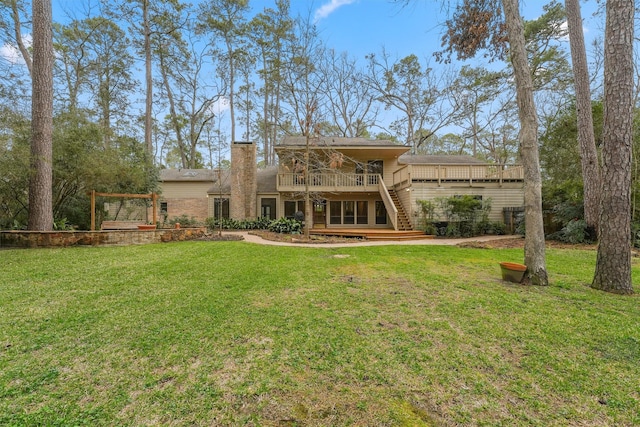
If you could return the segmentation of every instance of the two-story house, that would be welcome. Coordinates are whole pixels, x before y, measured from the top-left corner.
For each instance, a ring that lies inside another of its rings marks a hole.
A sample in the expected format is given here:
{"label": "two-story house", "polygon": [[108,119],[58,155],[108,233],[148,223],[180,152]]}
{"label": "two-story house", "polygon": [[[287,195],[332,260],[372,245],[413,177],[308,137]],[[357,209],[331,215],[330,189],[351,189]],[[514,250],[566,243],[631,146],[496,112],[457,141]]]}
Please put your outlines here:
{"label": "two-story house", "polygon": [[[213,174],[206,196],[209,217],[228,217],[236,219],[295,217],[297,212],[305,212],[304,202],[307,196],[312,204],[312,228],[341,229],[358,228],[409,230],[417,225],[417,201],[460,195],[471,195],[492,200],[491,221],[502,221],[504,209],[523,206],[523,174],[521,166],[489,164],[469,156],[429,156],[409,154],[409,147],[382,140],[369,140],[360,138],[320,137],[316,138],[286,137],[275,147],[279,166],[262,169],[256,169],[256,144],[240,142],[232,144],[230,170]],[[167,178],[181,176],[175,173],[162,171],[162,188],[169,184],[173,194],[180,194]],[[168,212],[172,211],[170,204],[180,202],[174,197],[166,205]],[[193,171],[185,171],[181,174],[193,175]]]}

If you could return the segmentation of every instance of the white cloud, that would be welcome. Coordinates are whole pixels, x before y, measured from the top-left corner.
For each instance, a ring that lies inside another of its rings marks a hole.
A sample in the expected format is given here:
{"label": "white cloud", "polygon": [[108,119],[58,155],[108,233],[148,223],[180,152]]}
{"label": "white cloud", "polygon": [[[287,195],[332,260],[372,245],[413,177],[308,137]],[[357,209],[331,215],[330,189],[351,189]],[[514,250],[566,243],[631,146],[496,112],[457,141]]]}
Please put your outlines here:
{"label": "white cloud", "polygon": [[[0,47],[0,58],[1,58],[13,65],[20,64],[24,64],[24,60],[17,46],[12,44],[6,43]],[[25,36],[23,42],[27,48],[31,47],[32,43],[32,38],[30,34]]]}
{"label": "white cloud", "polygon": [[230,109],[229,103],[229,99],[225,97],[223,97],[216,101],[209,107],[210,111],[218,116]]}
{"label": "white cloud", "polygon": [[348,5],[353,3],[357,0],[330,0],[329,2],[323,5],[317,9],[314,15],[314,21],[316,22],[327,17],[341,6]]}
{"label": "white cloud", "polygon": [[[561,41],[568,42],[569,40],[568,25],[567,21],[565,21],[561,24],[560,28],[564,33],[565,31],[565,36],[561,37]],[[588,27],[583,26],[583,33],[586,37],[586,35],[589,31]]]}

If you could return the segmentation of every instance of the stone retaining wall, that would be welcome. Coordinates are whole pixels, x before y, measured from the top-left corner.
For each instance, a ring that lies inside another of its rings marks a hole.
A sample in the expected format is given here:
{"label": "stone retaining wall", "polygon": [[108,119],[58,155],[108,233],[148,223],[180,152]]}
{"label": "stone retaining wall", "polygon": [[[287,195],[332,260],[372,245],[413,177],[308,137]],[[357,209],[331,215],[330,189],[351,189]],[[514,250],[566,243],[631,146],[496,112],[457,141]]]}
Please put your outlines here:
{"label": "stone retaining wall", "polygon": [[125,245],[154,243],[189,240],[197,239],[204,236],[206,232],[206,227],[194,228],[168,229],[146,230],[83,231],[53,231],[47,232],[25,231],[0,231],[0,248],[27,248],[50,247],[85,246],[116,245]]}

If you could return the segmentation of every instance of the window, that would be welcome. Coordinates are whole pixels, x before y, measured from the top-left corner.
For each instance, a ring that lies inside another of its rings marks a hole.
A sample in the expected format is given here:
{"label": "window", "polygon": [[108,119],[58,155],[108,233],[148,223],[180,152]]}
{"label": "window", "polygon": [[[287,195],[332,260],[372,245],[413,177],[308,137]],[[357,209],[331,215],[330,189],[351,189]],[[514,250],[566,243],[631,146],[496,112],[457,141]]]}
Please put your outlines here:
{"label": "window", "polygon": [[339,201],[330,201],[330,207],[329,205],[330,213],[330,224],[341,224],[342,222],[342,210],[341,212],[342,203]]}
{"label": "window", "polygon": [[382,178],[383,174],[383,160],[369,160],[367,163],[368,185],[377,185],[379,180],[378,175]]}
{"label": "window", "polygon": [[353,201],[344,201],[343,204],[343,223],[346,224],[354,224],[355,222],[355,202]]}
{"label": "window", "polygon": [[305,210],[304,205],[304,201],[285,201],[284,203],[285,213],[284,211],[284,216],[289,219],[294,219],[295,217],[295,213],[298,211],[303,212],[304,215]]}
{"label": "window", "polygon": [[167,215],[168,211],[168,202],[164,201],[161,201],[160,204],[160,215]]}
{"label": "window", "polygon": [[214,218],[229,218],[229,198],[214,198]]}
{"label": "window", "polygon": [[356,203],[357,219],[357,224],[368,224],[368,202],[366,201],[357,201]]}
{"label": "window", "polygon": [[267,218],[272,219],[276,219],[276,198],[261,198],[261,216]]}
{"label": "window", "polygon": [[376,201],[375,204],[375,212],[376,224],[387,224],[387,213],[386,208],[383,202],[381,201]]}
{"label": "window", "polygon": [[381,160],[369,160],[367,163],[367,173],[371,175],[380,174],[378,175],[383,176],[383,161]]}

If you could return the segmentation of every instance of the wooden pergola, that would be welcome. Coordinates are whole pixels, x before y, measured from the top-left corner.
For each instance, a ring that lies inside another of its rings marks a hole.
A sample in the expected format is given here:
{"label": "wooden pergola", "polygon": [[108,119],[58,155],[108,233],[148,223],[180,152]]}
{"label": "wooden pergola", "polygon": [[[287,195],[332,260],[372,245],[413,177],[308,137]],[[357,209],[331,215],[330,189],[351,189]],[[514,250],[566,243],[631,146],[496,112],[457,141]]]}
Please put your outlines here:
{"label": "wooden pergola", "polygon": [[152,199],[152,218],[154,225],[157,221],[157,194],[154,192],[147,194],[137,194],[115,193],[103,193],[92,190],[90,194],[91,196],[91,231],[95,231],[96,208],[95,204],[95,200],[96,196],[106,197],[121,198],[146,199]]}

